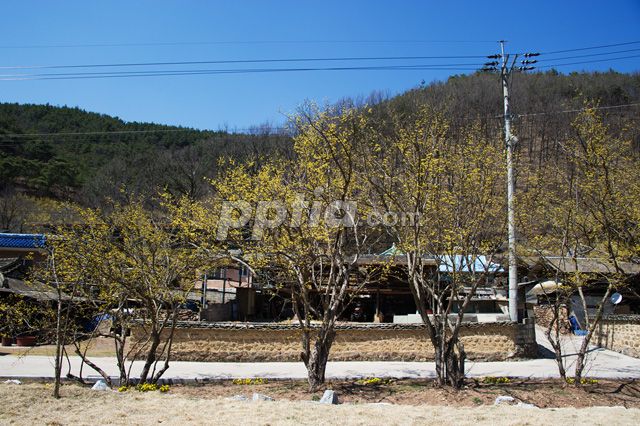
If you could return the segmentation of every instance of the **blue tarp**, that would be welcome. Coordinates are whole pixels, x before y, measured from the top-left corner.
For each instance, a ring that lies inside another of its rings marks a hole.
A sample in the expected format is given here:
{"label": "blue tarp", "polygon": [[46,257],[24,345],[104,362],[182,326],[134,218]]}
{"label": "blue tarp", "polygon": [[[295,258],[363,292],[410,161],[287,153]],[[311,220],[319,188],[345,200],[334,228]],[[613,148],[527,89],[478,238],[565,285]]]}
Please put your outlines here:
{"label": "blue tarp", "polygon": [[575,335],[585,336],[588,332],[581,330],[576,318],[573,316],[569,316],[569,318],[571,325],[571,329]]}
{"label": "blue tarp", "polygon": [[86,332],[90,332],[95,330],[103,320],[113,320],[113,317],[107,314],[101,314],[103,315],[98,315],[92,319],[86,321],[85,325],[84,326]]}

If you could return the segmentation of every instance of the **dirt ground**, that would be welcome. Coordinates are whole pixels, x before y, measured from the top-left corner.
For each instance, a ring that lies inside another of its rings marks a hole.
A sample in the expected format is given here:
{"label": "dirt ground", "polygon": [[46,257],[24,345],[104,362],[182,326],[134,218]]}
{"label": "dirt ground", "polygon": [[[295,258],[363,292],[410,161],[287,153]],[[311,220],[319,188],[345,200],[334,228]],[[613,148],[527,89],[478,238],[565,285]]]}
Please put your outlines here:
{"label": "dirt ground", "polygon": [[[622,406],[628,408],[640,408],[640,380],[598,380],[597,384],[591,384],[578,388],[565,385],[558,379],[539,380],[519,379],[512,379],[510,383],[488,384],[475,380],[467,380],[465,387],[458,391],[446,388],[433,387],[433,380],[412,380],[396,380],[384,385],[370,385],[362,384],[357,381],[328,381],[326,388],[335,390],[339,396],[340,403],[347,402],[356,404],[365,403],[387,403],[403,405],[420,405],[462,407],[475,407],[483,405],[493,405],[498,396],[512,396],[516,401],[534,405],[541,408],[549,408],[613,406]],[[303,381],[277,380],[258,385],[241,385],[226,381],[171,386],[171,393],[202,399],[210,399],[230,397],[237,394],[251,397],[255,392],[270,396],[278,400],[296,401],[301,400],[311,400],[314,396],[321,397],[324,390],[310,394],[307,391],[307,383]]]}
{"label": "dirt ground", "polygon": [[[610,425],[623,426],[640,424],[640,409],[622,406],[638,407],[639,392],[638,383],[630,381],[598,383],[585,390],[576,391],[552,382],[528,382],[481,386],[472,383],[460,392],[434,389],[429,382],[399,381],[383,386],[362,386],[349,382],[329,383],[340,395],[341,401],[354,404],[327,405],[306,403],[295,399],[311,400],[303,382],[276,382],[255,386],[222,383],[172,387],[169,392],[97,391],[75,385],[63,386],[60,399],[53,398],[51,386],[38,381],[18,385],[0,383],[0,425],[41,425],[45,426],[90,425],[208,425],[282,426],[319,425],[420,425],[457,426],[466,425],[517,426],[550,424],[557,425]],[[493,404],[495,395],[510,394],[525,401],[558,408],[541,409]],[[248,402],[228,399],[236,393],[250,397],[253,391],[273,396],[277,401]],[[369,401],[394,402],[390,405],[369,405]]]}

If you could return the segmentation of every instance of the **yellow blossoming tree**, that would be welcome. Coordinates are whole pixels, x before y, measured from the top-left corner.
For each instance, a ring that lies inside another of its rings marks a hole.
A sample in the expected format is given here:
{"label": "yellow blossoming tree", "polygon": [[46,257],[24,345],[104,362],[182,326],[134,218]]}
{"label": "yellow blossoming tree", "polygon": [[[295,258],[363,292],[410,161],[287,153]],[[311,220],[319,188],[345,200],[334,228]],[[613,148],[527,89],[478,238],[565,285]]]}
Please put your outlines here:
{"label": "yellow blossoming tree", "polygon": [[436,374],[438,383],[458,388],[463,384],[465,353],[459,334],[464,314],[478,286],[486,281],[487,276],[495,272],[494,255],[502,249],[505,241],[506,207],[506,190],[505,164],[501,148],[496,141],[486,139],[480,129],[471,124],[455,133],[450,129],[446,115],[442,111],[425,105],[416,114],[406,115],[390,108],[379,123],[366,144],[362,174],[367,179],[371,196],[381,213],[392,212],[395,219],[385,227],[395,240],[397,249],[406,257],[408,282],[418,310],[427,329],[435,351]]}
{"label": "yellow blossoming tree", "polygon": [[301,330],[302,342],[301,358],[307,367],[309,388],[312,392],[324,383],[326,366],[335,335],[335,324],[353,296],[371,279],[371,275],[357,266],[359,256],[369,244],[368,235],[359,223],[357,215],[364,213],[362,180],[357,172],[359,145],[363,140],[367,124],[362,115],[354,109],[320,108],[311,103],[300,109],[296,116],[292,118],[296,158],[292,161],[266,163],[256,171],[249,165],[232,167],[224,177],[214,183],[221,205],[219,212],[218,237],[224,239],[229,248],[241,247],[245,260],[254,270],[269,274],[271,281],[275,281],[290,298]]}
{"label": "yellow blossoming tree", "polygon": [[[49,239],[47,263],[36,273],[38,278],[54,285],[61,295],[73,295],[77,304],[89,305],[98,318],[109,318],[115,326],[105,334],[113,339],[120,373],[120,385],[127,386],[131,380],[131,361],[142,358],[144,362],[139,379],[141,383],[155,383],[169,367],[172,340],[177,320],[176,312],[184,303],[196,279],[196,270],[209,264],[211,260],[201,244],[195,245],[203,210],[194,202],[171,202],[168,197],[161,197],[161,208],[154,211],[147,209],[143,200],[132,201],[126,204],[114,204],[107,210],[77,208],[76,220],[72,223],[59,226],[55,235]],[[58,332],[58,346],[87,337],[76,328],[64,325]],[[69,317],[71,298],[59,297],[59,322]],[[77,346],[76,351],[90,367],[95,369],[111,384],[109,376]],[[127,342],[128,330],[134,326],[143,329],[141,340]],[[57,365],[56,373],[59,377],[60,371]]]}
{"label": "yellow blossoming tree", "polygon": [[[523,232],[528,238],[527,243],[530,249],[543,258],[553,257],[561,262],[556,272],[556,281],[562,285],[546,296],[554,313],[553,323],[545,332],[553,347],[561,376],[567,378],[559,323],[563,305],[570,306],[572,298],[578,297],[585,313],[584,324],[586,335],[579,350],[575,368],[575,379],[570,382],[577,386],[583,385],[582,376],[587,360],[587,348],[604,310],[605,305],[612,293],[627,286],[628,266],[625,262],[637,257],[640,250],[640,158],[626,129],[604,124],[596,107],[586,100],[581,112],[572,124],[572,132],[563,140],[557,141],[561,154],[549,167],[534,170],[529,174],[525,193],[521,196],[520,211]],[[602,289],[595,314],[589,318],[585,293],[597,285]],[[586,264],[592,265],[587,271],[583,270]]]}

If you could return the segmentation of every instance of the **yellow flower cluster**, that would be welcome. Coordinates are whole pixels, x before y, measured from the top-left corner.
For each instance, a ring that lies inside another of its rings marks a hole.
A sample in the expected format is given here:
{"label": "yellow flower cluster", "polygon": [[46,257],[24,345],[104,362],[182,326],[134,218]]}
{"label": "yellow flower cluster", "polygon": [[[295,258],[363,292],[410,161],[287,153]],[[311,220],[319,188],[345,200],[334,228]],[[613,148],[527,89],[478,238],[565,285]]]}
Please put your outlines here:
{"label": "yellow flower cluster", "polygon": [[[583,378],[582,378],[580,382],[580,383],[584,385],[589,384],[596,384],[598,383],[597,379]],[[566,379],[567,383],[573,384],[574,382],[575,384],[575,378],[571,378],[567,377]]]}
{"label": "yellow flower cluster", "polygon": [[239,385],[260,385],[268,383],[268,379],[256,378],[250,379],[252,378],[248,378],[246,379],[234,379],[232,380],[232,384]]}
{"label": "yellow flower cluster", "polygon": [[510,379],[506,377],[487,376],[487,377],[482,378],[481,381],[483,383],[509,383]]}
{"label": "yellow flower cluster", "polygon": [[156,384],[143,383],[145,384],[137,384],[135,387],[131,386],[122,386],[119,388],[119,392],[125,392],[133,389],[139,392],[143,392],[158,391],[164,393],[170,390],[170,385],[162,385],[160,386]]}
{"label": "yellow flower cluster", "polygon": [[392,382],[392,379],[388,378],[384,379],[376,378],[377,377],[373,377],[369,378],[365,378],[357,381],[359,384],[366,385],[384,385],[388,384]]}

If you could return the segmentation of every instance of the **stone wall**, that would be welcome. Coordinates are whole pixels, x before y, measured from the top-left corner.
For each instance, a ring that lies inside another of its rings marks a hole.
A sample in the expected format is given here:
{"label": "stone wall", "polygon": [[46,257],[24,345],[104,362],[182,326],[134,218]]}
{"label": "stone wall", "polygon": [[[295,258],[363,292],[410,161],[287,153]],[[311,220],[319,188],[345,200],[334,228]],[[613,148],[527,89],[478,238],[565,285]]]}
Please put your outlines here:
{"label": "stone wall", "polygon": [[[296,324],[269,323],[180,323],[175,332],[171,359],[187,361],[232,362],[272,362],[299,361],[301,349],[301,332]],[[430,361],[434,359],[434,351],[425,326],[421,324],[338,324],[336,328],[336,338],[331,350],[330,361]],[[533,324],[518,324],[511,322],[477,323],[464,324],[460,331],[460,338],[464,345],[469,360],[490,361],[517,358],[536,357],[537,353]],[[132,336],[134,340],[141,337],[142,328],[134,328]]]}
{"label": "stone wall", "polygon": [[[534,308],[535,323],[543,327],[548,329],[552,322],[554,315],[553,311],[554,307],[553,305],[536,305]],[[571,333],[571,324],[568,317],[569,317],[567,307],[564,305],[559,308],[559,317],[558,322],[560,326],[560,334],[567,334]]]}
{"label": "stone wall", "polygon": [[201,315],[203,320],[210,321],[227,321],[232,319],[232,305],[229,303],[222,304],[220,303],[212,303],[205,309],[201,310]]}
{"label": "stone wall", "polygon": [[619,315],[611,314],[609,315],[603,315],[595,331],[593,338],[593,342],[598,346],[616,351],[629,356],[640,358],[640,315]]}

